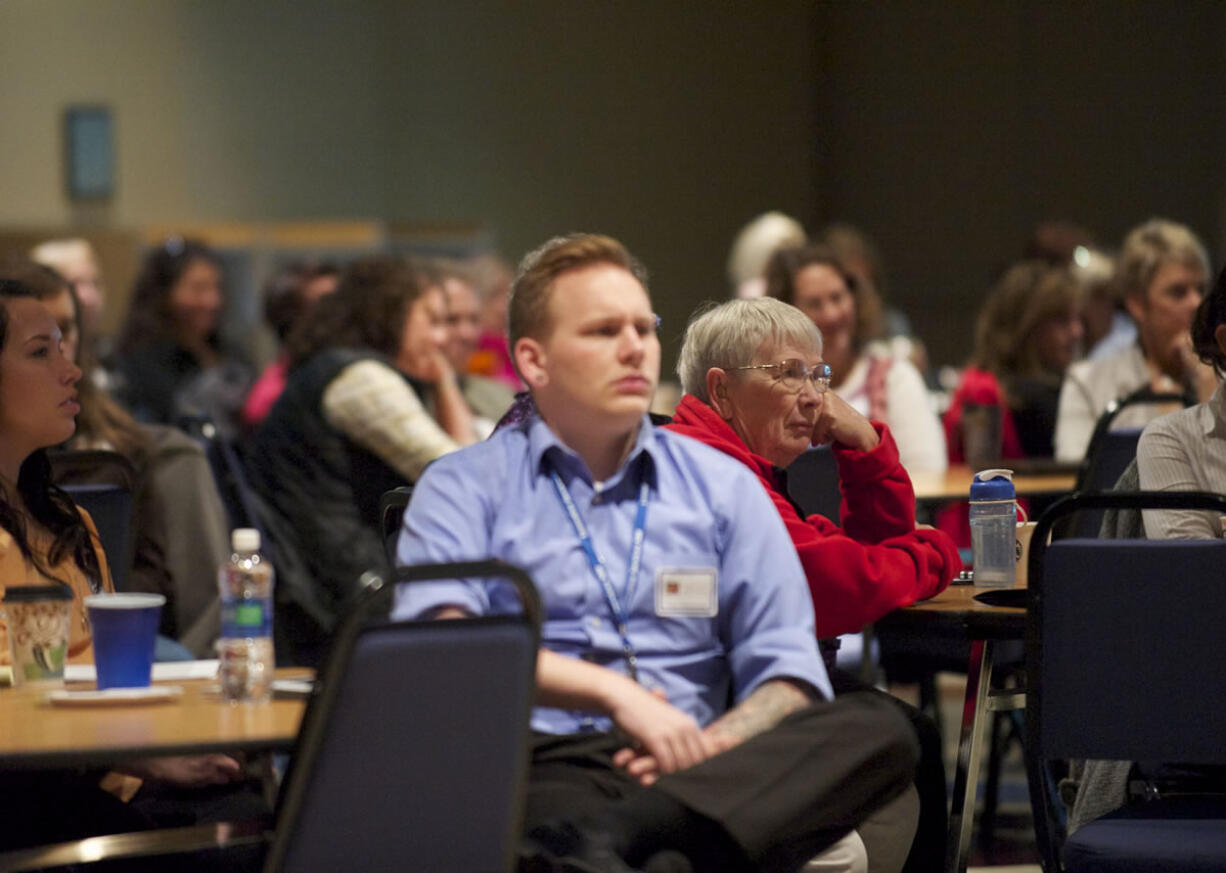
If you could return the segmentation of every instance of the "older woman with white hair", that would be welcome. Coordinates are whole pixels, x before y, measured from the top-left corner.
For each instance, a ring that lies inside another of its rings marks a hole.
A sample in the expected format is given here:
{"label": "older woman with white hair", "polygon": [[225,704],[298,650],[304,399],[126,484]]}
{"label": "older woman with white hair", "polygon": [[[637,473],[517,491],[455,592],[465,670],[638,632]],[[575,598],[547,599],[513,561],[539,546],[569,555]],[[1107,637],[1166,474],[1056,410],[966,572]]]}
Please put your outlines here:
{"label": "older woman with white hair", "polygon": [[[896,608],[936,595],[962,570],[956,546],[944,533],[916,526],[914,492],[888,428],[859,414],[829,388],[829,369],[822,361],[822,337],[813,322],[797,308],[772,298],[730,301],[699,314],[687,328],[677,369],[685,392],[669,428],[724,452],[754,470],[782,517],[804,567],[815,609],[817,634],[824,638],[857,631]],[[916,780],[921,805],[920,820],[905,870],[938,869],[943,861],[946,816],[944,779],[937,733],[915,710],[908,710],[921,741],[922,757]],[[818,515],[804,518],[789,498],[783,470],[811,446],[830,442],[839,467],[843,528]],[[832,673],[837,690],[855,688],[855,682]]]}
{"label": "older woman with white hair", "polygon": [[[892,610],[938,593],[962,569],[955,546],[944,533],[916,528],[914,493],[887,425],[867,420],[829,389],[829,372],[822,360],[822,337],[812,321],[795,307],[771,298],[730,301],[698,315],[687,328],[677,369],[685,392],[670,427],[727,453],[753,469],[773,499],[791,535],[805,569],[816,608],[818,635],[830,637],[859,630]],[[819,515],[803,518],[788,496],[782,471],[810,447],[832,442],[843,496],[842,528]]]}

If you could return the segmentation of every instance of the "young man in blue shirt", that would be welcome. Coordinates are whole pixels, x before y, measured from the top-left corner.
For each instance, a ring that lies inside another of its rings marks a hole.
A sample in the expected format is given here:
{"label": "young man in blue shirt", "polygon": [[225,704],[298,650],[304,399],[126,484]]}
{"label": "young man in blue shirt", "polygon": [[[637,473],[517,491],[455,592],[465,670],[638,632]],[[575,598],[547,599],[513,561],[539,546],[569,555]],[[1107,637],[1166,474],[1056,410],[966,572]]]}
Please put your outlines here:
{"label": "young man in blue shirt", "polygon": [[[416,486],[397,551],[401,564],[497,557],[527,569],[540,589],[545,616],[537,675],[536,735],[525,827],[540,857],[571,856],[554,869],[626,870],[624,863],[667,869],[791,870],[836,840],[908,785],[917,754],[910,730],[890,706],[853,696],[834,703],[815,640],[811,600],[795,551],[769,499],[748,470],[707,446],[652,427],[646,413],[659,376],[660,346],[641,268],[617,241],[592,234],[554,239],[526,257],[513,291],[509,317],[513,358],[539,413],[482,443],[434,462]],[[398,593],[394,615],[449,617],[513,609],[507,588],[458,582],[408,585]]]}

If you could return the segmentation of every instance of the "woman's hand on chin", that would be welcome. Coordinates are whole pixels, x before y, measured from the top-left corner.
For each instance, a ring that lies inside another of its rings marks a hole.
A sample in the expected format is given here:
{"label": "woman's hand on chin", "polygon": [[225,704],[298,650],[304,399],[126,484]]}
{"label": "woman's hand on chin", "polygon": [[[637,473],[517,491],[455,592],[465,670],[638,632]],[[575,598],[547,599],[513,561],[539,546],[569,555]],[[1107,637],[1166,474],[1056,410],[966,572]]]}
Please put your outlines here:
{"label": "woman's hand on chin", "polygon": [[418,371],[415,375],[423,381],[434,385],[438,385],[453,380],[455,375],[454,370],[445,354],[440,349],[423,358]]}
{"label": "woman's hand on chin", "polygon": [[814,427],[812,443],[816,445],[832,442],[837,443],[845,447],[863,451],[869,451],[876,447],[880,441],[878,434],[870,421],[854,409],[844,400],[832,391],[827,391],[823,397],[824,401]]}

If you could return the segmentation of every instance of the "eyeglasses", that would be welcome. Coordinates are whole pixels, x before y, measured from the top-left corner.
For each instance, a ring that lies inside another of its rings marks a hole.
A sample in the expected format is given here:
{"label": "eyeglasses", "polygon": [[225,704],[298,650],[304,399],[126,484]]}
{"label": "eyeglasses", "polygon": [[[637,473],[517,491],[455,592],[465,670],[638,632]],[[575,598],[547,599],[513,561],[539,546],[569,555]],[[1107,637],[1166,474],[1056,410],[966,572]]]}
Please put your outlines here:
{"label": "eyeglasses", "polygon": [[777,380],[788,390],[800,392],[803,388],[807,379],[817,394],[823,394],[829,389],[832,378],[832,369],[828,364],[822,363],[811,367],[798,359],[788,359],[781,362],[728,368],[733,371],[754,370],[778,370]]}

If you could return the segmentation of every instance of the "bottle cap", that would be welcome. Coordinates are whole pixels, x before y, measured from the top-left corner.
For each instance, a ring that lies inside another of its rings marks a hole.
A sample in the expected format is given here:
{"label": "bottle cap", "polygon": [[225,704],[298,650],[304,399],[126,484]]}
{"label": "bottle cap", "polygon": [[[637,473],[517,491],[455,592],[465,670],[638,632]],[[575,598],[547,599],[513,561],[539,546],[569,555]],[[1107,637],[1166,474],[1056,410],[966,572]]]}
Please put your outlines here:
{"label": "bottle cap", "polygon": [[1015,498],[1015,492],[1012,480],[1013,471],[1008,469],[994,469],[982,470],[975,475],[970,490],[970,497],[971,501],[980,500],[1010,500]]}
{"label": "bottle cap", "polygon": [[240,528],[233,530],[231,540],[233,552],[255,552],[259,550],[261,544],[259,531],[252,528]]}

